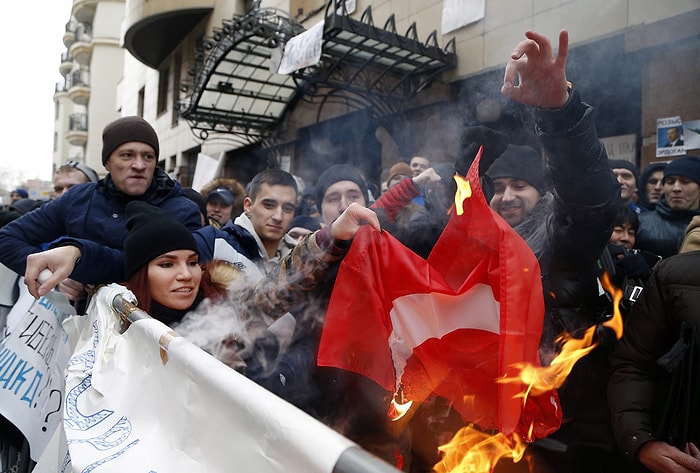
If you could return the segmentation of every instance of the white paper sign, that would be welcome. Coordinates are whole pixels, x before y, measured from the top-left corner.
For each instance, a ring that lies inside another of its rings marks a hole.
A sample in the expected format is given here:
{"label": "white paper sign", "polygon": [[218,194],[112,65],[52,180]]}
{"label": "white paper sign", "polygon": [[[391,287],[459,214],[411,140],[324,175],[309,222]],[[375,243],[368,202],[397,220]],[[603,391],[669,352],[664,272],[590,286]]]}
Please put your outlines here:
{"label": "white paper sign", "polygon": [[656,157],[666,157],[684,155],[686,154],[684,146],[683,133],[683,124],[680,116],[673,117],[661,118],[657,119],[657,142]]}
{"label": "white paper sign", "polygon": [[637,134],[629,134],[610,137],[600,138],[600,140],[605,147],[609,159],[620,159],[635,163],[636,157]]}
{"label": "white paper sign", "polygon": [[323,20],[306,31],[292,38],[286,43],[282,59],[278,71],[279,74],[289,74],[301,68],[317,64],[320,60],[322,51],[324,24]]}
{"label": "white paper sign", "polygon": [[472,23],[483,19],[485,15],[485,0],[444,0],[443,4],[442,21],[442,35],[458,29]]}
{"label": "white paper sign", "polygon": [[687,150],[691,150],[700,149],[700,120],[695,120],[691,121],[686,121],[684,124],[684,148]]}
{"label": "white paper sign", "polygon": [[30,447],[30,455],[33,460],[38,460],[62,419],[64,391],[64,370],[72,352],[68,337],[61,325],[64,320],[76,312],[63,293],[52,291],[38,300],[34,300],[20,280],[26,294],[33,302],[27,306],[25,297],[21,297],[16,306],[22,317],[10,314],[5,338],[0,343],[0,413],[19,429],[28,440]]}
{"label": "white paper sign", "polygon": [[192,188],[197,191],[201,191],[202,187],[215,178],[218,177],[222,168],[225,156],[225,152],[221,152],[217,158],[211,157],[199,152],[192,183]]}

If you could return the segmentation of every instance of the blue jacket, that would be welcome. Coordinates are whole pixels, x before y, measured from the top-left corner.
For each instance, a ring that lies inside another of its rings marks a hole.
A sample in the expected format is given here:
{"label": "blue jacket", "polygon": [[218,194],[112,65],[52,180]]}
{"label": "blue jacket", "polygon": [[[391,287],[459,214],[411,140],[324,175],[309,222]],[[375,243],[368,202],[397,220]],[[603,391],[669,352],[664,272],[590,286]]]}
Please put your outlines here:
{"label": "blue jacket", "polygon": [[0,229],[0,261],[18,274],[24,274],[28,255],[42,251],[41,244],[52,241],[51,247],[70,245],[80,247],[81,255],[70,278],[85,284],[96,284],[125,281],[122,244],[127,234],[125,208],[128,201],[142,200],[168,211],[179,221],[193,231],[201,227],[201,217],[197,205],[187,197],[178,183],[172,180],[161,169],[157,169],[151,186],[143,196],[136,198],[124,194],[116,190],[110,175],[97,182],[74,186],[64,195],[43,205]]}

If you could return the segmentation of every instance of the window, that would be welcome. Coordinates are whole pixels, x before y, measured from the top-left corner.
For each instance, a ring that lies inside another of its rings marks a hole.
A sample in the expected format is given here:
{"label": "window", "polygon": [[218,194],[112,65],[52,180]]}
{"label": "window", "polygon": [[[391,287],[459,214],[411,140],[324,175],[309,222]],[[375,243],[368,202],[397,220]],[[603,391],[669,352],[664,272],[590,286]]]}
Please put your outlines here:
{"label": "window", "polygon": [[157,111],[157,115],[160,115],[167,110],[167,106],[168,104],[167,99],[168,95],[169,75],[170,67],[166,67],[159,71],[159,81],[158,94]]}

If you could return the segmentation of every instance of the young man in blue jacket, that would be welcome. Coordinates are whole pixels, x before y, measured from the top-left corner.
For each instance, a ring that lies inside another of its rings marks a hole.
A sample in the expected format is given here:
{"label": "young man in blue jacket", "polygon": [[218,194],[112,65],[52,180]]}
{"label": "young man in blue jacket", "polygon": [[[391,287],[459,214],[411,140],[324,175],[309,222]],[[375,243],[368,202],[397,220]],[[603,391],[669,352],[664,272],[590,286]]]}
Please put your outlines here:
{"label": "young man in blue jacket", "polygon": [[[30,293],[39,299],[67,277],[84,284],[97,284],[124,281],[124,268],[122,245],[127,233],[125,207],[130,200],[141,200],[166,210],[192,231],[201,227],[201,218],[196,204],[189,200],[178,183],[170,179],[165,172],[158,168],[159,142],[155,130],[140,116],[121,117],[107,125],[103,131],[102,162],[109,173],[100,181],[70,188],[60,199],[55,199],[0,229],[0,262],[19,274],[23,274]],[[37,280],[41,271],[49,269],[53,274],[41,283]],[[41,251],[41,244],[51,242],[47,251]]]}

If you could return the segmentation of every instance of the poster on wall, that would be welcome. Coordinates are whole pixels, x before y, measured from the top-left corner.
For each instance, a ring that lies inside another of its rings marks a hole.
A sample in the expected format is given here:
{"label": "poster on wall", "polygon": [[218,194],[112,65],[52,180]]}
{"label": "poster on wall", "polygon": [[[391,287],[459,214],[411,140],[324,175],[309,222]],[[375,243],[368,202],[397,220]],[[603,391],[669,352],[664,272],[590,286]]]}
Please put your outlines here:
{"label": "poster on wall", "polygon": [[657,119],[657,142],[656,157],[665,157],[685,155],[683,124],[680,116],[676,116]]}
{"label": "poster on wall", "polygon": [[626,160],[632,163],[636,164],[637,146],[637,134],[628,134],[626,135],[622,135],[599,138],[605,147],[609,159],[619,159]]}
{"label": "poster on wall", "polygon": [[442,23],[442,34],[448,33],[480,20],[484,18],[485,14],[485,0],[446,0],[443,2]]}
{"label": "poster on wall", "polygon": [[684,122],[684,148],[687,150],[695,150],[700,149],[700,120],[693,120]]}

